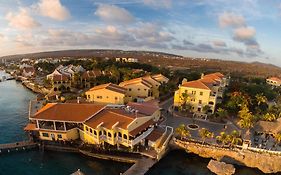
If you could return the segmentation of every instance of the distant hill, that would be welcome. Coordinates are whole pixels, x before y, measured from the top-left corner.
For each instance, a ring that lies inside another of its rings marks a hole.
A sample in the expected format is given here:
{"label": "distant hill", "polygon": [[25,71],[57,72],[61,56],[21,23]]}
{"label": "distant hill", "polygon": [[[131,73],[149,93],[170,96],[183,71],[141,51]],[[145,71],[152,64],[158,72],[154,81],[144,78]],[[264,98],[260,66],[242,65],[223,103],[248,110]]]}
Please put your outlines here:
{"label": "distant hill", "polygon": [[192,70],[196,69],[197,70],[204,72],[220,71],[226,73],[234,73],[239,76],[240,74],[243,75],[263,77],[273,76],[277,76],[281,77],[281,68],[274,65],[257,62],[247,63],[246,62],[230,61],[215,59],[210,59],[190,58],[172,54],[160,52],[146,51],[132,51],[116,50],[96,49],[92,49],[86,50],[70,50],[54,51],[34,53],[14,55],[5,56],[0,58],[9,59],[36,58],[60,58],[64,57],[77,58],[102,58],[106,57],[110,58],[123,57],[131,57],[138,58],[140,63],[145,63],[155,65],[155,66],[169,68],[175,70],[179,69]]}

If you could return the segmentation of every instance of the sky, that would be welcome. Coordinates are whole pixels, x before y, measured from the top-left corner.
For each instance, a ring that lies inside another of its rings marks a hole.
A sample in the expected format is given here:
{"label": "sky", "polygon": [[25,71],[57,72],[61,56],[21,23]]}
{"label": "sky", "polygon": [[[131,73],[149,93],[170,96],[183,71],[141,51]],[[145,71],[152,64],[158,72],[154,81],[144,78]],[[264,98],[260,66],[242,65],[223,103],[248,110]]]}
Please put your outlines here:
{"label": "sky", "polygon": [[257,61],[281,66],[281,0],[276,0],[0,0],[0,56],[23,53],[71,49],[113,49],[136,50],[146,50],[167,52],[184,56],[210,58],[250,62]]}

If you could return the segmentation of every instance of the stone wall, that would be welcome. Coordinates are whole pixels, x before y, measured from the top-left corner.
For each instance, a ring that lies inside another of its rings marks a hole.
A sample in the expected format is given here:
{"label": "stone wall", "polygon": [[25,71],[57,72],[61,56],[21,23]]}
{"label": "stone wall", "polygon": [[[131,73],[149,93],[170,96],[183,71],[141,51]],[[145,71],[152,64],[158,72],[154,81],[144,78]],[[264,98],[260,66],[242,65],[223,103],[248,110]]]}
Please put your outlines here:
{"label": "stone wall", "polygon": [[185,149],[186,151],[194,153],[202,157],[209,158],[211,158],[228,163],[241,165],[249,167],[256,168],[260,169],[262,172],[267,173],[274,173],[281,172],[281,156],[271,154],[267,153],[259,153],[248,150],[236,149],[230,149],[222,148],[211,146],[204,145],[197,143],[188,142],[184,142],[179,140],[175,140],[175,144],[179,147]]}

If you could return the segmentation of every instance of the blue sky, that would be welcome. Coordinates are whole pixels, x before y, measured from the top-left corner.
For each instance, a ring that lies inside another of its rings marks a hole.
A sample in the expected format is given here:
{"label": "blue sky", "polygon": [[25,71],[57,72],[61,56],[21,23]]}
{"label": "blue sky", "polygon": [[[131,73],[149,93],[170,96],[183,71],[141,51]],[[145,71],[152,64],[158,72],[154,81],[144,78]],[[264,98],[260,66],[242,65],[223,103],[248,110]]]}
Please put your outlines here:
{"label": "blue sky", "polygon": [[148,50],[169,52],[185,56],[215,58],[250,62],[257,61],[274,64],[281,66],[281,2],[277,0],[237,0],[233,1],[223,0],[8,0],[0,0],[0,56],[21,53],[68,49],[85,49],[106,48],[132,50]]}

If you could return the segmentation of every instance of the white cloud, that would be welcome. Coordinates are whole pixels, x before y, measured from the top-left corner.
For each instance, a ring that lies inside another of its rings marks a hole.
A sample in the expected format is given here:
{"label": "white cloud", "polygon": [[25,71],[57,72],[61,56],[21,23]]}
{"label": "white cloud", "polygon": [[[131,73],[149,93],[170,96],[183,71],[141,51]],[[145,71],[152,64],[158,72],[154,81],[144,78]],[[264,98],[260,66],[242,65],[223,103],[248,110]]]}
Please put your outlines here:
{"label": "white cloud", "polygon": [[30,29],[35,28],[40,26],[40,23],[39,23],[32,18],[29,13],[27,9],[23,8],[20,8],[19,12],[16,13],[10,12],[6,15],[6,20],[8,20],[11,27],[14,27],[18,29]]}
{"label": "white cloud", "polygon": [[172,0],[143,0],[143,1],[145,5],[150,6],[156,8],[171,8],[172,6]]}
{"label": "white cloud", "polygon": [[220,27],[237,27],[245,25],[245,20],[243,16],[234,14],[234,13],[225,12],[223,13],[219,16],[219,23]]}
{"label": "white cloud", "polygon": [[225,42],[221,40],[214,40],[213,43],[214,46],[221,47],[226,47],[227,46]]}
{"label": "white cloud", "polygon": [[70,14],[67,8],[62,5],[60,1],[61,0],[40,0],[40,1],[37,6],[38,9],[41,15],[54,19],[60,21],[66,20],[66,19],[70,18]]}
{"label": "white cloud", "polygon": [[132,14],[131,16],[131,13],[125,9],[117,6],[115,5],[114,5],[103,4],[99,5],[95,13],[100,19],[106,22],[111,23],[126,24],[130,23],[134,21],[134,18]]}
{"label": "white cloud", "polygon": [[239,40],[247,40],[251,39],[255,37],[256,31],[253,27],[241,27],[234,30],[234,39]]}

